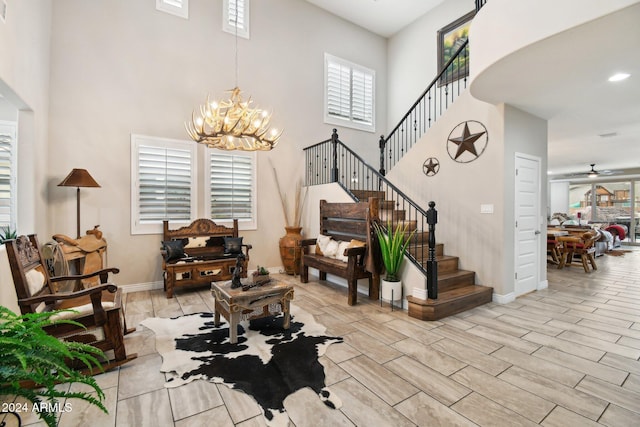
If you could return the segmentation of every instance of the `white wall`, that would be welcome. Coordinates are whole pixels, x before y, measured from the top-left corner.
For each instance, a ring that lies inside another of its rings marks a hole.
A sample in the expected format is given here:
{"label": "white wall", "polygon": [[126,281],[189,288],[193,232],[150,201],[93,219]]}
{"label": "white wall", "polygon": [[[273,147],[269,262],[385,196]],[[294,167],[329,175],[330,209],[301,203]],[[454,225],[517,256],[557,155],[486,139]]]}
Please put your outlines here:
{"label": "white wall", "polygon": [[[121,268],[118,284],[158,282],[161,278],[159,249],[161,235],[130,235],[130,133],[187,140],[183,123],[190,117],[192,110],[205,101],[207,92],[218,98],[235,85],[234,36],[221,31],[222,2],[195,0],[190,1],[190,20],[155,11],[153,1],[100,0],[56,0],[54,4],[51,47],[51,106],[50,153],[47,174],[50,207],[49,228],[54,233],[75,234],[75,191],[55,185],[73,168],[87,168],[102,188],[82,189],[82,232],[99,223],[109,244],[108,264]],[[258,152],[258,229],[241,233],[252,246],[250,265],[280,266],[278,240],[284,233],[284,222],[269,160],[273,161],[285,191],[292,195],[296,181],[303,177],[303,147],[330,138],[332,126],[323,124],[323,54],[327,52],[374,69],[377,80],[377,123],[384,123],[386,116],[386,40],[335,17],[307,2],[295,0],[252,1],[251,10],[251,40],[238,39],[239,85],[246,96],[251,95],[256,105],[274,110],[272,122],[286,131],[273,152]],[[377,148],[376,134],[339,128],[340,140],[367,158],[369,144]],[[370,150],[371,161],[377,158],[377,150]],[[205,181],[199,164],[200,185]]]}
{"label": "white wall", "polygon": [[446,0],[436,7],[390,38],[388,44],[388,84],[389,85],[387,127],[380,132],[386,135],[389,130],[393,128],[437,75],[437,31],[452,22],[474,9],[473,1],[466,0]]}
{"label": "white wall", "polygon": [[569,198],[569,181],[564,181],[562,182],[549,182],[549,206],[547,214],[550,216],[557,212],[564,213],[568,212],[570,203]]}
{"label": "white wall", "polygon": [[[18,176],[18,191],[17,232],[28,233],[48,234],[47,225],[48,213],[46,179],[48,140],[49,35],[51,18],[51,0],[23,0],[8,2],[6,22],[0,22],[0,92],[4,97],[4,102],[13,106],[14,111],[6,112],[12,108],[5,104],[4,112],[18,120],[18,149],[19,153]],[[0,304],[17,311],[15,291],[8,272],[6,253],[3,248],[0,253]]]}
{"label": "white wall", "polygon": [[[435,201],[438,214],[438,223],[436,227],[436,242],[444,244],[444,254],[459,256],[459,269],[476,271],[476,283],[494,287],[495,292],[499,294],[506,293],[513,282],[506,282],[503,275],[506,251],[504,244],[505,213],[506,207],[504,189],[505,172],[504,167],[505,160],[503,108],[477,101],[467,92],[463,93],[429,131],[389,173],[388,178],[416,202],[426,210],[430,201]],[[465,120],[475,120],[481,122],[488,130],[488,144],[484,153],[477,159],[469,163],[457,163],[447,153],[447,140],[453,128]],[[429,178],[421,172],[424,161],[430,157],[438,158],[440,165],[439,173]],[[480,204],[493,204],[494,214],[480,214]],[[409,294],[413,287],[420,287],[421,283],[407,283]]]}

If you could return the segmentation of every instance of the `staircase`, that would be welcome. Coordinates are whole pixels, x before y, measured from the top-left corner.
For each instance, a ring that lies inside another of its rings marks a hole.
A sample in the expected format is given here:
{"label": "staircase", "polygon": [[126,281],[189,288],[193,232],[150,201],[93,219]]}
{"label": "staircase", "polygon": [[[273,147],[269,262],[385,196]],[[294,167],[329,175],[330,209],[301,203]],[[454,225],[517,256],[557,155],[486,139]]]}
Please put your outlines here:
{"label": "staircase", "polygon": [[[459,257],[444,254],[444,247],[443,243],[437,243],[435,249],[437,265],[437,299],[422,299],[411,296],[406,297],[409,304],[409,316],[417,319],[431,321],[440,319],[491,302],[493,289],[487,286],[475,285],[475,272],[459,269]],[[352,194],[360,200],[366,200],[370,197],[380,198],[379,209],[379,218],[384,225],[389,220],[394,228],[399,223],[407,226],[409,231],[416,231],[412,239],[408,249],[410,256],[423,265],[427,265],[429,231],[417,231],[417,220],[406,220],[406,210],[396,208],[396,203],[392,200],[385,200],[385,192],[369,190],[351,190]]]}
{"label": "staircase", "polygon": [[[380,152],[380,165],[377,171],[340,141],[335,128],[331,138],[305,148],[305,186],[332,183],[338,183],[355,201],[366,200],[371,196],[380,199],[379,215],[383,225],[389,220],[395,228],[398,223],[407,225],[409,230],[416,231],[405,253],[405,258],[426,276],[428,298],[422,299],[411,296],[407,298],[409,305],[409,316],[423,320],[435,320],[479,306],[492,300],[492,288],[475,284],[475,272],[460,270],[458,257],[444,254],[444,245],[435,243],[435,225],[438,221],[434,202],[429,202],[429,211],[415,202],[385,177],[386,173],[411,149],[466,88],[469,62],[469,42],[467,39],[443,66],[440,72],[387,137],[381,136],[378,145]],[[485,0],[476,0],[476,11],[485,4]]]}

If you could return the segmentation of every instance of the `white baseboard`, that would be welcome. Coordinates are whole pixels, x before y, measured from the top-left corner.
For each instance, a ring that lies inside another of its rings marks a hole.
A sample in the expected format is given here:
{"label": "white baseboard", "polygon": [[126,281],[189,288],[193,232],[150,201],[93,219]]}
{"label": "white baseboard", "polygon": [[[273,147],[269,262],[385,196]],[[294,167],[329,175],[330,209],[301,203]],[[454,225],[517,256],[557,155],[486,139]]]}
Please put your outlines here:
{"label": "white baseboard", "polygon": [[164,285],[162,281],[157,281],[158,282],[135,283],[137,284],[122,285],[121,287],[123,293],[128,293],[144,291],[148,291],[160,289],[164,289]]}
{"label": "white baseboard", "polygon": [[506,304],[515,301],[515,294],[514,292],[504,295],[497,294],[494,292],[492,296],[492,301],[499,304]]}
{"label": "white baseboard", "polygon": [[548,280],[542,280],[538,285],[537,290],[547,289],[549,284]]}

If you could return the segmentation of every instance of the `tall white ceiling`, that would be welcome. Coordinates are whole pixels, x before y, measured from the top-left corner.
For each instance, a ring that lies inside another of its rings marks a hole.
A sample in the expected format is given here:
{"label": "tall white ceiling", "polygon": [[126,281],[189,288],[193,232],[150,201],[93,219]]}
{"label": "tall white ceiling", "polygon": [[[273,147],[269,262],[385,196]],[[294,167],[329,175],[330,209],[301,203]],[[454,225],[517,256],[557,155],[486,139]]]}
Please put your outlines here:
{"label": "tall white ceiling", "polygon": [[444,1],[445,0],[306,0],[309,2],[368,30],[385,37],[391,36]]}

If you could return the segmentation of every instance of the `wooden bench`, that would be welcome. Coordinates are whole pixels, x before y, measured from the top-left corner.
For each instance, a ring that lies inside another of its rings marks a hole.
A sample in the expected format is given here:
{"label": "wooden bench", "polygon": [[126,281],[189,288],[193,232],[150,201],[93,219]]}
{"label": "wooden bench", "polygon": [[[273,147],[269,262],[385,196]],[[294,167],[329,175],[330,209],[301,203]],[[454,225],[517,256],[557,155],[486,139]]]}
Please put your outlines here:
{"label": "wooden bench", "polygon": [[[302,251],[301,264],[301,283],[308,283],[308,267],[319,269],[320,280],[326,280],[327,273],[346,279],[348,284],[348,305],[354,305],[357,301],[357,280],[365,278],[369,279],[369,298],[377,300],[379,296],[380,277],[378,272],[367,271],[366,264],[366,258],[370,249],[366,246],[345,248],[343,255],[347,257],[347,262],[315,253],[316,249],[309,250],[309,246],[317,245],[317,238],[301,240]],[[342,242],[349,242],[353,239],[362,242],[370,242],[375,236],[372,223],[378,219],[378,198],[370,198],[368,202],[350,203],[329,203],[324,200],[320,200],[320,234]]]}
{"label": "wooden bench", "polygon": [[[181,286],[204,285],[210,286],[213,281],[219,281],[230,280],[235,269],[237,258],[240,253],[244,255],[241,276],[247,278],[247,269],[251,245],[239,244],[238,227],[237,219],[233,221],[233,228],[219,225],[208,219],[197,219],[187,226],[173,230],[169,229],[168,221],[163,221],[163,248],[160,252],[163,256],[162,267],[164,271],[164,287],[167,298],[172,298],[174,289]],[[227,248],[232,250],[225,250],[225,239],[227,243]],[[184,254],[180,256],[180,245]],[[174,251],[179,253],[167,254]]]}

